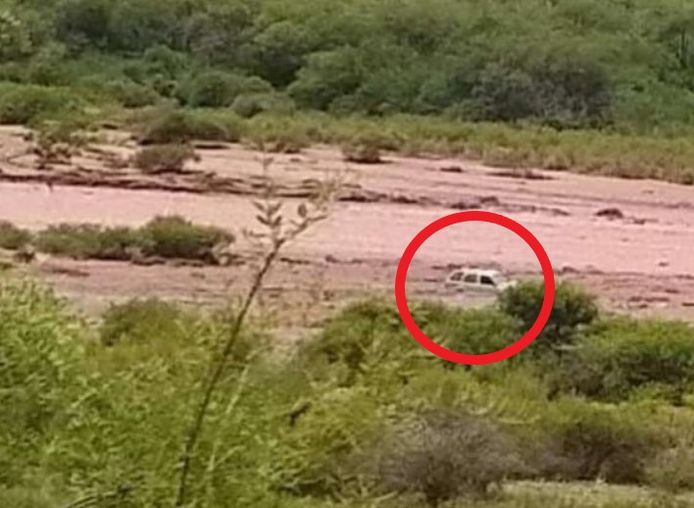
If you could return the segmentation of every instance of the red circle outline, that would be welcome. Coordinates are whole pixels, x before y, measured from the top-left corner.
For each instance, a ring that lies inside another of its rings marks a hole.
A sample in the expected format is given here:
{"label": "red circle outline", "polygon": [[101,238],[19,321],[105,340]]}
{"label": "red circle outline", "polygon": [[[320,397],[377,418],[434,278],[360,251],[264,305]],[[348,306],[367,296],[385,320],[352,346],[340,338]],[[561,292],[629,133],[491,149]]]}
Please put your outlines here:
{"label": "red circle outline", "polygon": [[[550,316],[554,304],[555,282],[553,267],[545,250],[539,241],[528,229],[508,217],[488,211],[475,210],[454,213],[440,218],[428,225],[416,235],[406,248],[399,262],[395,279],[395,297],[401,320],[415,340],[426,349],[440,358],[454,363],[470,365],[482,365],[500,362],[518,354],[536,339],[544,328]],[[527,332],[517,341],[497,351],[483,354],[469,354],[452,351],[436,343],[419,328],[410,312],[407,301],[406,286],[407,274],[414,255],[424,242],[437,232],[449,226],[460,223],[473,221],[492,223],[503,227],[513,232],[523,239],[532,249],[540,264],[543,273],[545,289],[543,302],[536,320]]]}

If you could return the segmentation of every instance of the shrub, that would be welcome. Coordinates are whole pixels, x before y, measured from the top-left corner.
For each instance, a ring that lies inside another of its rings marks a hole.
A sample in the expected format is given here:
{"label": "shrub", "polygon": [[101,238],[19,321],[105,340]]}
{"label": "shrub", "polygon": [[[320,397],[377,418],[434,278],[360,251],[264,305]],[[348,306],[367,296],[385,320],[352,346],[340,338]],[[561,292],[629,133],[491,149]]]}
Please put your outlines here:
{"label": "shrub", "polygon": [[27,85],[13,85],[0,87],[0,124],[28,124],[40,118],[73,112],[83,109],[85,103],[74,93],[62,88]]}
{"label": "shrub", "polygon": [[239,140],[241,135],[241,126],[237,116],[230,113],[219,114],[202,112],[203,111],[194,112],[182,110],[163,111],[154,112],[153,116],[145,121],[144,125],[139,126],[139,141],[144,144],[162,144],[181,143],[197,139],[235,142]]}
{"label": "shrub", "polygon": [[146,173],[155,174],[165,172],[180,172],[184,169],[186,162],[197,159],[194,149],[190,145],[184,144],[167,144],[165,145],[154,145],[145,147],[137,152],[134,157],[134,165]]}
{"label": "shrub", "polygon": [[214,248],[220,245],[233,242],[234,236],[219,228],[196,225],[178,216],[155,217],[140,229],[121,227],[104,228],[98,225],[82,224],[75,225],[65,224],[50,226],[37,234],[36,245],[40,251],[56,255],[68,256],[79,259],[130,260],[142,255],[159,257],[198,260],[210,263],[216,263]]}
{"label": "shrub", "polygon": [[131,249],[143,246],[143,240],[136,231],[126,227],[104,228],[96,225],[82,224],[75,225],[67,224],[51,225],[36,235],[36,244],[39,251],[55,255],[66,256],[80,259],[126,260],[131,258]]}
{"label": "shrub", "polygon": [[[370,354],[378,358],[398,351],[393,345],[393,338],[398,332],[402,332],[402,326],[396,309],[387,303],[379,300],[369,300],[351,304],[338,315],[327,323],[322,333],[312,340],[301,344],[298,357],[309,364],[323,363],[331,365],[332,370],[340,364],[346,368],[351,377],[360,371]],[[408,340],[407,346],[413,341]]]}
{"label": "shrub", "polygon": [[479,496],[488,494],[491,486],[499,486],[503,481],[525,472],[525,466],[512,439],[495,424],[480,417],[442,413],[431,413],[419,418],[397,434],[395,444],[383,454],[379,466],[379,481],[387,491],[418,493],[422,494],[430,506],[437,506],[445,501],[468,495]]}
{"label": "shrub", "polygon": [[249,120],[250,130],[247,137],[251,145],[263,150],[280,153],[297,153],[310,145],[311,138],[307,132],[300,126],[292,125],[288,117],[267,117],[264,115]]}
{"label": "shrub", "polygon": [[31,241],[32,237],[29,231],[22,229],[7,221],[0,220],[0,248],[11,250],[17,250],[27,245]]}
{"label": "shrub", "polygon": [[111,95],[126,108],[139,108],[147,106],[151,106],[157,104],[161,98],[157,92],[148,86],[140,84],[130,80],[125,79],[121,80],[115,80],[110,82],[105,85],[106,92]]}
{"label": "shrub", "polygon": [[165,258],[193,259],[209,261],[213,260],[213,248],[221,243],[231,243],[234,239],[233,235],[221,229],[213,227],[196,225],[179,216],[165,216],[163,217],[156,217],[142,228],[141,232],[146,241],[144,253]]}
{"label": "shrub", "polygon": [[40,251],[51,254],[67,256],[80,259],[84,259],[97,256],[99,252],[99,241],[100,227],[92,225],[79,225],[61,224],[59,225],[51,225],[46,229],[38,233],[36,239],[37,247]]}
{"label": "shrub", "polygon": [[282,115],[290,114],[294,112],[295,106],[292,100],[282,94],[263,92],[257,92],[253,93],[245,93],[238,96],[234,101],[231,107],[234,112],[240,116],[245,118],[249,118],[262,113],[270,113]]}
{"label": "shrub", "polygon": [[682,491],[689,491],[694,490],[694,448],[690,445],[682,444],[675,447],[662,451],[655,456],[649,463],[646,470],[647,481],[651,485],[664,490],[675,493]]}
{"label": "shrub", "polygon": [[[287,407],[287,413],[281,426],[275,425],[272,431],[274,461],[268,463],[272,490],[306,498],[313,497],[335,497],[347,495],[364,483],[362,479],[369,473],[366,463],[367,454],[363,451],[378,441],[385,428],[385,409],[372,394],[360,387],[352,388],[340,388],[310,392],[310,399],[302,398],[293,406]],[[282,377],[282,383],[292,383],[291,373]]]}
{"label": "shrub", "polygon": [[69,393],[80,386],[83,353],[82,348],[83,331],[79,322],[68,314],[64,305],[53,293],[28,282],[1,280],[0,285],[0,382],[0,403],[4,409],[0,413],[0,485],[20,484],[46,454],[46,446],[53,442],[52,432],[65,418],[69,411],[66,401],[71,400]]}
{"label": "shrub", "polygon": [[551,421],[545,432],[545,438],[550,443],[551,451],[544,456],[544,462],[537,467],[546,478],[558,477],[564,480],[591,480],[600,479],[616,483],[639,483],[644,480],[646,464],[656,454],[667,438],[659,427],[651,422],[644,416],[645,407],[623,405],[615,406],[586,402],[579,400],[566,399],[558,402],[551,407]]}
{"label": "shrub", "polygon": [[192,78],[186,87],[186,102],[189,106],[196,107],[226,107],[230,106],[241,91],[243,86],[243,77],[227,72],[213,70],[200,73]]}
{"label": "shrub", "polygon": [[457,352],[472,354],[481,354],[496,351],[508,345],[517,338],[520,332],[518,322],[508,315],[494,309],[465,309],[461,310],[443,306],[433,306],[429,304],[414,310],[413,315],[418,324],[428,336],[436,338],[437,343]]}
{"label": "shrub", "polygon": [[566,381],[570,388],[586,395],[612,401],[624,400],[638,389],[657,389],[674,403],[681,403],[683,395],[694,385],[694,329],[687,323],[652,320],[638,321],[620,318],[605,321],[595,326],[587,338],[582,341],[573,355],[565,359]]}
{"label": "shrub", "polygon": [[185,332],[180,325],[180,310],[173,305],[155,298],[145,300],[133,299],[121,304],[111,305],[103,315],[99,333],[101,343],[107,346],[112,346],[125,341],[137,343],[145,343],[155,337],[166,336],[172,343]]}
{"label": "shrub", "polygon": [[[564,283],[559,283],[556,289],[554,305],[548,322],[543,331],[533,345],[535,350],[559,349],[574,342],[580,327],[587,325],[594,321],[598,315],[598,309],[595,298],[577,287]],[[516,286],[508,289],[499,296],[499,304],[502,311],[520,321],[524,330],[528,330],[536,320],[540,310],[544,296],[544,284],[535,282],[524,282]]]}

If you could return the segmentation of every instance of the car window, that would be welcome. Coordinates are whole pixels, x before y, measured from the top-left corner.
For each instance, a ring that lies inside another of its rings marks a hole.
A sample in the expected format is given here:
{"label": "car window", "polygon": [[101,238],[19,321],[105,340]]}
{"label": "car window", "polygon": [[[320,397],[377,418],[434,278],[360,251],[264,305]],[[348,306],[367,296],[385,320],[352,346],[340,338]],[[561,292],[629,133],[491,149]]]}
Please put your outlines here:
{"label": "car window", "polygon": [[481,284],[484,285],[489,285],[494,286],[495,284],[492,278],[488,276],[482,276],[481,279]]}
{"label": "car window", "polygon": [[460,281],[462,278],[464,274],[463,272],[456,272],[449,278],[453,281]]}
{"label": "car window", "polygon": [[469,283],[477,283],[477,274],[467,274],[464,279],[464,282]]}

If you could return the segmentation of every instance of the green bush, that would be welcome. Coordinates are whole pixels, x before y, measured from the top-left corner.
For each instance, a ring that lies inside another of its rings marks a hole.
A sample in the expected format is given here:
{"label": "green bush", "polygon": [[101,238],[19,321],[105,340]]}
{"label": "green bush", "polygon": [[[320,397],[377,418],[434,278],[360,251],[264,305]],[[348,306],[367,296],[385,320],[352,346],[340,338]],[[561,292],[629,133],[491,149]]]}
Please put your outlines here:
{"label": "green bush", "polygon": [[242,90],[244,78],[238,75],[222,71],[210,70],[195,75],[186,86],[186,96],[185,100],[186,104],[192,107],[229,107]]}
{"label": "green bush", "polygon": [[391,304],[378,300],[368,300],[351,304],[330,321],[319,335],[311,340],[301,344],[298,355],[301,360],[309,364],[328,364],[333,369],[339,366],[346,368],[350,378],[362,369],[365,363],[376,358],[382,359],[386,356],[402,354],[399,350],[411,350],[406,347],[412,345],[412,341],[403,334],[403,328],[396,310]]}
{"label": "green bush", "polygon": [[217,113],[200,111],[170,110],[168,111],[154,111],[151,117],[145,120],[144,124],[138,125],[139,141],[144,144],[164,144],[181,143],[197,139],[235,142],[241,138],[241,123],[234,113]]}
{"label": "green bush", "polygon": [[248,130],[246,138],[254,147],[271,152],[284,153],[296,153],[309,146],[311,142],[311,136],[300,126],[293,125],[290,117],[286,117],[282,116],[278,117],[262,115],[258,115],[248,121]]}
{"label": "green bush", "polygon": [[145,254],[167,258],[192,259],[202,260],[210,262],[213,260],[213,249],[216,245],[233,242],[234,236],[220,228],[196,225],[179,216],[160,216],[153,219],[141,228],[141,235],[146,241],[144,250]]}
{"label": "green bush", "polygon": [[83,332],[80,322],[66,311],[65,305],[52,293],[29,282],[0,280],[0,382],[0,430],[0,485],[9,486],[21,483],[34,466],[39,464],[54,436],[52,432],[64,422],[70,410],[66,402],[71,399],[71,393],[82,388],[81,383]]}
{"label": "green bush", "polygon": [[295,106],[292,100],[285,96],[274,92],[256,92],[252,93],[245,93],[238,95],[230,107],[235,113],[244,118],[249,118],[262,113],[269,113],[281,115],[287,115],[294,112]]}
{"label": "green bush", "polygon": [[31,241],[32,237],[31,233],[29,231],[22,229],[7,221],[0,220],[0,248],[11,250],[16,250],[27,245]]}
{"label": "green bush", "polygon": [[102,316],[102,321],[99,331],[100,340],[103,345],[112,346],[122,342],[145,343],[153,338],[165,336],[172,342],[177,342],[185,332],[181,325],[181,311],[173,305],[154,298],[143,300],[135,299],[116,305],[111,305]]}
{"label": "green bush", "polygon": [[380,460],[378,471],[379,481],[386,491],[408,492],[421,494],[430,506],[437,506],[446,501],[465,496],[484,496],[490,494],[490,487],[499,487],[504,481],[525,473],[526,469],[513,439],[493,422],[477,417],[461,414],[431,413],[417,419],[411,424],[398,432],[390,449],[386,445],[386,450]]}
{"label": "green bush", "polygon": [[155,105],[159,102],[161,98],[158,93],[149,86],[143,85],[127,79],[110,81],[104,85],[106,92],[115,98],[121,104],[127,108],[138,108]]}
{"label": "green bush", "polygon": [[603,321],[595,326],[587,338],[581,341],[575,352],[565,359],[566,382],[569,388],[589,396],[612,401],[624,400],[639,390],[657,390],[672,402],[681,404],[683,396],[694,386],[694,330],[688,323],[651,320],[639,321],[620,318]]}
{"label": "green bush", "polygon": [[681,444],[676,447],[661,451],[648,463],[646,472],[648,484],[669,492],[694,491],[694,449],[691,445]]}
{"label": "green bush", "polygon": [[372,455],[367,452],[380,439],[386,428],[386,409],[367,391],[361,388],[337,389],[304,392],[304,397],[296,401],[295,406],[289,406],[281,424],[275,426],[273,439],[276,444],[271,448],[276,459],[268,463],[270,486],[273,491],[290,493],[303,499],[344,497],[356,492],[370,473],[370,467],[366,465]]}
{"label": "green bush", "polygon": [[184,170],[185,165],[188,161],[196,159],[196,154],[194,150],[190,145],[184,144],[168,144],[164,145],[153,145],[144,147],[135,154],[133,164],[138,168],[149,174],[156,174],[166,172],[180,172]]}
{"label": "green bush", "polygon": [[52,225],[36,234],[36,243],[37,249],[48,254],[71,257],[79,259],[127,260],[132,258],[132,250],[144,247],[145,242],[136,230],[125,227],[104,228],[96,225],[82,224],[74,225],[68,224]]}
{"label": "green bush", "polygon": [[646,417],[648,406],[610,405],[600,404],[565,398],[548,407],[550,415],[541,445],[549,444],[537,468],[545,478],[557,478],[565,480],[591,480],[600,479],[613,483],[642,483],[645,478],[647,464],[668,441],[668,436],[657,423]]}
{"label": "green bush", "polygon": [[213,227],[196,225],[179,216],[154,217],[155,218],[139,229],[124,227],[113,227],[105,228],[97,225],[83,224],[74,225],[64,224],[50,226],[36,235],[36,245],[39,251],[55,255],[67,256],[79,259],[130,260],[143,256],[197,260],[215,264],[214,247],[233,242],[234,238],[229,232]]}
{"label": "green bush", "polygon": [[[577,287],[564,283],[559,283],[556,288],[554,305],[549,320],[543,331],[533,344],[532,349],[542,351],[547,349],[558,351],[563,347],[571,344],[577,339],[577,334],[583,326],[590,324],[598,315],[598,309],[594,297]],[[499,305],[501,310],[508,315],[520,321],[524,331],[529,330],[539,314],[545,292],[543,283],[531,282],[524,282],[503,292],[499,297]]]}
{"label": "green bush", "polygon": [[85,107],[85,102],[74,92],[66,88],[46,87],[30,85],[0,85],[0,124],[28,124],[41,118],[52,117],[78,112]]}
{"label": "green bush", "polygon": [[518,322],[510,316],[494,309],[457,309],[449,307],[425,305],[413,311],[413,315],[421,329],[438,343],[456,352],[471,354],[481,354],[497,351],[509,345],[518,338],[521,332]]}

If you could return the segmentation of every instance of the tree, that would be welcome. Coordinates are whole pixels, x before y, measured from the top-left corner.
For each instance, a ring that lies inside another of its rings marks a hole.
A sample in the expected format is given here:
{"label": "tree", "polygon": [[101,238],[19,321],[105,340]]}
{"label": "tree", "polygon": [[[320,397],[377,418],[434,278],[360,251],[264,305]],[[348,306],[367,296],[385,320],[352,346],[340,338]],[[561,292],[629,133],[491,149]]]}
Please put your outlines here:
{"label": "tree", "polygon": [[[598,308],[595,301],[595,297],[574,286],[564,283],[559,283],[556,289],[555,300],[551,315],[545,328],[536,341],[536,348],[557,350],[574,342],[580,327],[592,323],[598,316]],[[545,294],[544,284],[536,282],[525,282],[503,292],[499,298],[499,304],[502,311],[511,316],[520,320],[527,331],[537,319]]]}
{"label": "tree", "polygon": [[32,43],[28,32],[18,17],[8,10],[0,9],[0,62],[17,59],[29,54],[32,48]]}

